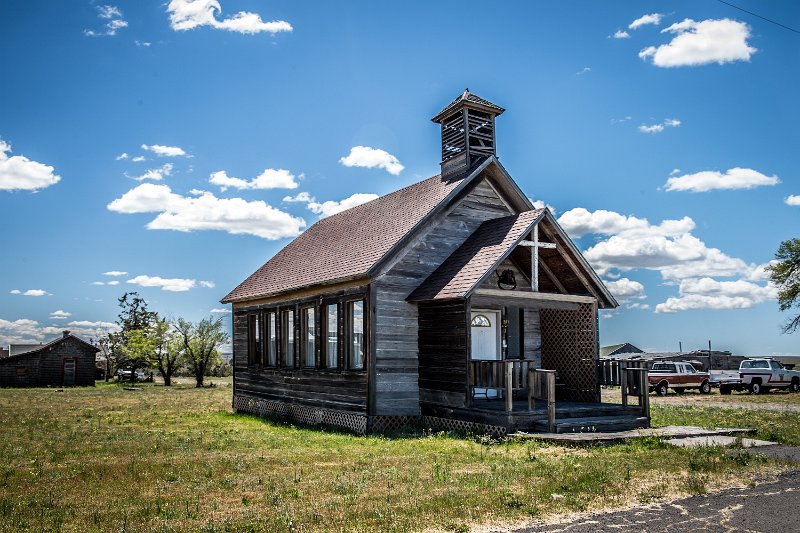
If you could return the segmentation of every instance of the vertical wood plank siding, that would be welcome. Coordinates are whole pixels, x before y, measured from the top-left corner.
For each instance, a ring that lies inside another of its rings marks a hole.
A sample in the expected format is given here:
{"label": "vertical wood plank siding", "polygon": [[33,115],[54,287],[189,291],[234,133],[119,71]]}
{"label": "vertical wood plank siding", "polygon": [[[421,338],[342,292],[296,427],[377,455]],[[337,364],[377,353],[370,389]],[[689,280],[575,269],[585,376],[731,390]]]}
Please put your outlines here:
{"label": "vertical wood plank siding", "polygon": [[373,285],[376,291],[375,328],[375,415],[419,415],[420,409],[418,359],[419,349],[417,305],[406,303],[405,298],[441,264],[483,221],[512,214],[509,209],[486,179],[482,178],[476,182],[468,193],[432,220],[415,241],[399,252],[395,260],[373,279]]}
{"label": "vertical wood plank siding", "polygon": [[443,403],[450,406],[461,407],[466,406],[467,374],[467,312],[465,300],[446,300],[419,303],[419,375],[420,401],[424,402]]}
{"label": "vertical wood plank siding", "polygon": [[[75,359],[75,377],[74,386],[95,386],[95,364],[96,356],[94,351],[83,343],[67,336],[63,341],[38,351],[0,360],[0,387],[24,387],[63,386],[64,382],[63,368],[65,359]],[[20,376],[17,371],[18,367],[25,367],[27,370],[24,376]]]}

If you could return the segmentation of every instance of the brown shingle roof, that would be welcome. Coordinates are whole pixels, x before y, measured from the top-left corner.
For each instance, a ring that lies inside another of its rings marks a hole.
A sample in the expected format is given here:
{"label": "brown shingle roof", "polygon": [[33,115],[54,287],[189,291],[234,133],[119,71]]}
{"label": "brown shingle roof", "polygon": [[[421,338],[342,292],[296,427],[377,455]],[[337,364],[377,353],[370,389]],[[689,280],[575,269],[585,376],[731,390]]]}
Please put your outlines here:
{"label": "brown shingle roof", "polygon": [[439,112],[432,120],[434,122],[438,122],[446,117],[446,116],[450,111],[461,103],[473,104],[473,107],[480,107],[487,111],[491,112],[495,115],[499,115],[503,113],[505,109],[495,104],[477,96],[469,92],[469,89],[465,89],[463,93]]}
{"label": "brown shingle roof", "polygon": [[411,293],[407,300],[414,301],[464,297],[478,283],[485,273],[494,267],[512,248],[544,215],[544,209],[537,209],[505,217],[489,220],[480,225],[471,236],[433,272],[420,286]]}
{"label": "brown shingle roof", "polygon": [[462,183],[463,179],[443,180],[439,175],[430,178],[350,209],[318,221],[281,250],[277,254],[226,296],[221,303],[250,300],[306,287],[365,276],[370,269],[441,202]]}

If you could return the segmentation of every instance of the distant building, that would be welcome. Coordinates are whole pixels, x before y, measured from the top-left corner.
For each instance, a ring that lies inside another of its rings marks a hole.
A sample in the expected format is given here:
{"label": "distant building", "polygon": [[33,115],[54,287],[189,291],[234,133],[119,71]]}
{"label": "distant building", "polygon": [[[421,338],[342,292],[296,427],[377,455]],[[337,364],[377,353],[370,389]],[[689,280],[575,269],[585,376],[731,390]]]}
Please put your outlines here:
{"label": "distant building", "polygon": [[702,350],[695,350],[686,352],[653,352],[619,353],[614,355],[600,356],[604,358],[621,361],[644,361],[648,363],[647,366],[651,367],[653,362],[658,361],[692,361],[699,364],[703,371],[714,370],[733,370],[738,369],[741,361],[748,357],[744,356],[732,355],[730,351]]}
{"label": "distant building", "polygon": [[73,335],[68,331],[64,331],[61,337],[45,344],[30,345],[30,351],[22,351],[17,344],[14,351],[9,350],[10,355],[0,360],[0,387],[78,386],[93,386],[95,382],[95,359],[98,348]]}
{"label": "distant building", "polygon": [[600,357],[609,357],[621,354],[638,353],[643,353],[643,351],[637,347],[629,343],[624,343],[607,346],[600,348]]}
{"label": "distant building", "polygon": [[9,349],[4,348],[0,348],[0,359],[3,359],[9,356]]}

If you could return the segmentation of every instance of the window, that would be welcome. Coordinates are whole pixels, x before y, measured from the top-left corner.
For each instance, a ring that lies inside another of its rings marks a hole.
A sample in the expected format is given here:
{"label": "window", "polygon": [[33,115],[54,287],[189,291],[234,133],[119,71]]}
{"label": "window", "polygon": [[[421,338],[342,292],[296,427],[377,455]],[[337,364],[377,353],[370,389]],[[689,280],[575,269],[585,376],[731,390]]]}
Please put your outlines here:
{"label": "window", "polygon": [[28,373],[28,367],[26,366],[20,366],[16,367],[16,375],[21,378],[27,377]]}
{"label": "window", "polygon": [[257,314],[252,314],[248,316],[248,366],[252,366],[260,364],[261,360],[261,349],[262,351],[261,338],[262,334],[260,316]]}
{"label": "window", "polygon": [[268,331],[267,336],[268,340],[267,349],[267,365],[271,367],[277,367],[277,340],[276,319],[275,312],[268,312],[267,317]]}
{"label": "window", "polygon": [[471,322],[471,327],[491,327],[491,321],[484,315],[481,314],[474,316]]}
{"label": "window", "polygon": [[330,369],[334,369],[338,368],[338,304],[326,305],[327,311],[327,320],[326,335],[327,339],[326,348],[326,361],[325,366]]}
{"label": "window", "polygon": [[347,302],[347,319],[348,327],[347,331],[348,361],[350,369],[359,370],[364,368],[364,323],[363,314],[364,304],[363,300]]}
{"label": "window", "polygon": [[282,351],[284,358],[284,366],[287,368],[294,368],[295,364],[294,355],[295,357],[294,320],[294,310],[284,310],[282,318],[282,338],[281,342],[282,346]]}
{"label": "window", "polygon": [[665,363],[654,363],[652,369],[653,372],[659,372],[676,373],[676,368],[674,363]]}
{"label": "window", "polygon": [[302,362],[302,366],[306,368],[315,368],[316,342],[315,308],[311,307],[303,309],[302,328],[301,338],[303,343],[301,348]]}
{"label": "window", "polygon": [[784,368],[779,362],[775,361],[770,361],[771,368],[774,370],[783,370]]}

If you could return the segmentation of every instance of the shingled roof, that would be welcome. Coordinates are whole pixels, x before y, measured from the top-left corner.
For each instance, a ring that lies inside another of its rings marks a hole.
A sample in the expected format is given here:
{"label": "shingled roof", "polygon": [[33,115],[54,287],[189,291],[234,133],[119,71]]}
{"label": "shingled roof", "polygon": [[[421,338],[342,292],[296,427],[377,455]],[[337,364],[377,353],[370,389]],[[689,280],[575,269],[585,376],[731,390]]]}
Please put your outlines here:
{"label": "shingled roof", "polygon": [[505,109],[489,101],[479,97],[469,92],[468,87],[463,93],[439,112],[432,120],[434,122],[439,122],[446,117],[451,110],[463,102],[467,105],[472,104],[472,107],[483,108],[483,110],[488,111],[497,116],[503,113]]}
{"label": "shingled roof", "polygon": [[256,299],[306,287],[362,277],[405,236],[469,176],[465,175],[457,179],[444,180],[438,175],[318,221],[290,243],[227,295],[221,303],[228,303]]}
{"label": "shingled roof", "polygon": [[466,297],[487,272],[492,271],[511,251],[544,215],[544,209],[535,209],[514,215],[486,221],[417,288],[409,296],[406,300],[415,301]]}

